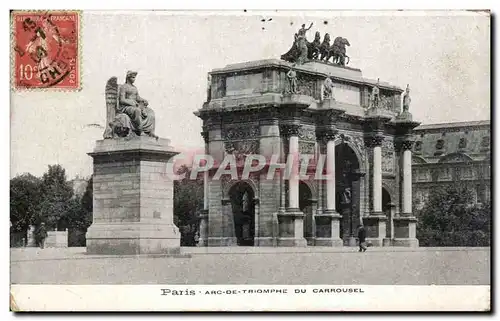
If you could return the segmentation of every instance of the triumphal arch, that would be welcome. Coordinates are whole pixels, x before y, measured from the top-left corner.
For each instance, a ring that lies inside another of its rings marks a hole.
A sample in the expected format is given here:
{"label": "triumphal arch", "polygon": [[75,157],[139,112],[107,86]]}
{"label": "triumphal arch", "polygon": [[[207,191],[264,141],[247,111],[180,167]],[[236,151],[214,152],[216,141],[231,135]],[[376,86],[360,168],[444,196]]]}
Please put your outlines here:
{"label": "triumphal arch", "polygon": [[[412,179],[411,162],[412,130],[420,123],[413,121],[409,111],[410,99],[408,85],[405,90],[378,79],[374,80],[364,78],[360,69],[349,67],[346,46],[350,45],[347,39],[338,36],[330,46],[330,36],[326,34],[322,43],[317,32],[315,42],[308,42],[305,36],[307,30],[304,25],[295,36],[291,49],[279,59],[260,60],[230,65],[210,71],[207,100],[195,114],[202,119],[206,153],[215,159],[215,165],[204,174],[205,189],[204,210],[200,220],[200,245],[213,246],[247,245],[254,246],[332,246],[355,245],[358,225],[365,225],[368,239],[375,246],[418,246],[416,235],[416,219],[412,213],[411,193]],[[275,170],[274,162],[285,163],[291,154],[307,160],[300,163],[300,176],[287,176],[284,170]],[[253,155],[262,155],[267,162],[257,170],[243,175],[245,163]],[[228,174],[216,177],[218,167],[232,164],[225,162],[226,156],[233,156],[237,163],[237,177]],[[270,176],[270,169],[276,174]]]}

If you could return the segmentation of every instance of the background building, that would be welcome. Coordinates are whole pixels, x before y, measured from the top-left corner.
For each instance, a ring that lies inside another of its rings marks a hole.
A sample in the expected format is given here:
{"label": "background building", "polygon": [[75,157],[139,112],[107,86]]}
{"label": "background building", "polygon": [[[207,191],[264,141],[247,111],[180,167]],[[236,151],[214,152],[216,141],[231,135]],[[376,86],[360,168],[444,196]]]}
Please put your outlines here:
{"label": "background building", "polygon": [[82,178],[77,175],[71,182],[73,189],[74,195],[78,197],[80,197],[84,194],[88,184],[88,179]]}
{"label": "background building", "polygon": [[412,169],[413,173],[413,207],[417,210],[422,208],[433,188],[450,184],[454,184],[458,181],[468,184],[473,192],[477,203],[482,203],[490,200],[490,174],[491,170],[490,163],[490,136],[491,132],[490,121],[474,121],[470,122],[461,122],[421,125],[414,129],[415,143],[413,147]]}

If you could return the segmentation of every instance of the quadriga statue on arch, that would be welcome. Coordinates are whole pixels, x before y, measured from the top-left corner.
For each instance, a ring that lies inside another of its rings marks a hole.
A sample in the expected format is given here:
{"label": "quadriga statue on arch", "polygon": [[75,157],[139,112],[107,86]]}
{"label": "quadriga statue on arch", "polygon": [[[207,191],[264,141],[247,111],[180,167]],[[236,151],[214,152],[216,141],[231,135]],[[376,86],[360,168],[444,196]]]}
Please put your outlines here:
{"label": "quadriga statue on arch", "polygon": [[127,71],[125,84],[119,85],[117,81],[117,77],[113,77],[109,79],[106,85],[105,93],[107,114],[107,122],[105,131],[103,135],[105,139],[109,139],[123,137],[131,137],[145,135],[159,139],[155,134],[155,116],[154,111],[150,108],[147,100],[139,96],[138,90],[134,84],[137,72],[133,71]]}
{"label": "quadriga statue on arch", "polygon": [[342,66],[349,64],[349,57],[346,53],[346,46],[350,46],[349,42],[346,38],[340,37],[336,37],[333,44],[330,48],[323,50],[325,58],[325,61],[327,61],[331,58],[333,58],[333,63]]}

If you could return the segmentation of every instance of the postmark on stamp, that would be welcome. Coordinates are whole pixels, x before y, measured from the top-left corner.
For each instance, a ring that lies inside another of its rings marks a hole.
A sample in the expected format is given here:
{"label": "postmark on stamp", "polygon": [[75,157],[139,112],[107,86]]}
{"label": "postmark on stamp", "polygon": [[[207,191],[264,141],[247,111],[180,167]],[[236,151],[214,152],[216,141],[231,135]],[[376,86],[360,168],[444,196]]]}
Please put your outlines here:
{"label": "postmark on stamp", "polygon": [[11,15],[13,31],[12,40],[13,70],[12,75],[14,89],[50,89],[79,90],[81,85],[80,76],[80,54],[79,50],[80,16],[79,11],[38,11],[34,12],[20,11],[13,11]]}

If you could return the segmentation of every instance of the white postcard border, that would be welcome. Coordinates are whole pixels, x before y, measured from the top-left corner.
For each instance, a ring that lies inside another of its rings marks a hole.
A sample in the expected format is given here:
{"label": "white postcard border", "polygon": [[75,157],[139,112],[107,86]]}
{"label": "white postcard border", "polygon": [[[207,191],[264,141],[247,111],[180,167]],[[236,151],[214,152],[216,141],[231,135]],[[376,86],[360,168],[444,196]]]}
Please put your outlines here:
{"label": "white postcard border", "polygon": [[19,311],[311,311],[351,311],[488,311],[490,307],[490,286],[404,286],[382,285],[23,285],[17,284],[11,286],[11,292]]}

